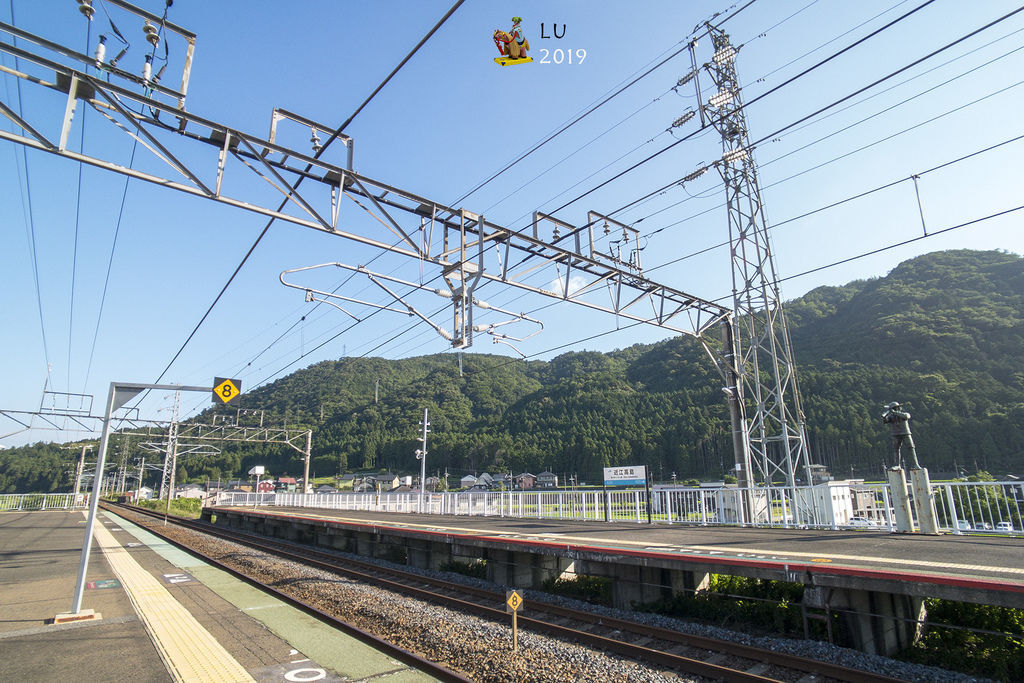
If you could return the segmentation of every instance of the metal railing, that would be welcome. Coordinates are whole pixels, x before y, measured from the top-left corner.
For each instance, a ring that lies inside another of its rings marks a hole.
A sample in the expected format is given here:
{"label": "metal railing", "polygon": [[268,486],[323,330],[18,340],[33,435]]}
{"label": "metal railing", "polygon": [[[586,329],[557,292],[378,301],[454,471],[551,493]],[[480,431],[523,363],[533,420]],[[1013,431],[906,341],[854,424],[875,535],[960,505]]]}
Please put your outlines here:
{"label": "metal railing", "polygon": [[0,494],[0,512],[7,511],[66,510],[80,508],[86,508],[88,501],[88,495],[80,493],[77,497],[72,493],[60,493],[56,494]]}
{"label": "metal railing", "polygon": [[[649,500],[643,489],[473,492],[429,493],[346,493],[310,494],[293,493],[259,494],[244,493],[220,494],[217,505],[242,506],[267,505],[357,511],[560,520],[648,522],[677,525],[735,525],[751,527],[841,529],[895,531],[896,521],[888,485],[835,482],[805,487],[704,488],[655,486]],[[1024,482],[952,482],[931,484],[940,530],[953,533],[997,533],[1024,536]]]}

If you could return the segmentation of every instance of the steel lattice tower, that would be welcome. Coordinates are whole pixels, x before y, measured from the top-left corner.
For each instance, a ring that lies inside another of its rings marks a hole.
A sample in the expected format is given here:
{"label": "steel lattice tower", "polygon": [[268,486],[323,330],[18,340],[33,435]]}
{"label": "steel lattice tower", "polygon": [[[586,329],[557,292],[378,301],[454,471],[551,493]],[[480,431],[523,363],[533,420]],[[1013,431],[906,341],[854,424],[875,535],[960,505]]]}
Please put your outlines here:
{"label": "steel lattice tower", "polygon": [[776,269],[770,246],[768,231],[734,63],[736,51],[723,31],[709,24],[708,29],[715,54],[706,67],[717,89],[703,109],[708,121],[721,134],[723,157],[717,166],[725,184],[729,228],[738,371],[741,377],[742,404],[746,415],[750,463],[766,484],[781,476],[789,487],[795,486],[795,478],[799,473],[810,484],[810,460],[791,344],[782,305]]}

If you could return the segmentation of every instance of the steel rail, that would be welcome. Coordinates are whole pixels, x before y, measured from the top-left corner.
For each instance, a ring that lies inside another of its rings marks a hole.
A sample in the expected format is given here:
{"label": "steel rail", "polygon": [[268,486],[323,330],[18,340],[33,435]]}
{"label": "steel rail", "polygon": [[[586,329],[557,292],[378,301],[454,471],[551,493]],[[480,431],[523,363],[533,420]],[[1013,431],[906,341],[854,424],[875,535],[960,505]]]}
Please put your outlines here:
{"label": "steel rail", "polygon": [[[303,564],[312,564],[329,571],[340,573],[393,590],[410,594],[434,602],[440,601],[500,621],[508,618],[503,610],[436,593],[410,584],[424,584],[463,595],[473,595],[491,604],[504,604],[504,593],[447,581],[339,556],[306,545],[215,526],[200,521],[171,517],[171,521],[184,527],[280,555]],[[530,610],[608,628],[777,666],[798,670],[852,683],[897,683],[898,679],[835,664],[708,637],[688,634],[617,618],[531,600]],[[698,675],[729,681],[769,681],[773,679],[636,645],[559,625],[538,618],[519,615],[519,623],[524,627],[575,640],[603,649]],[[162,518],[162,514],[139,508],[129,508],[146,515]],[[381,578],[381,572],[386,572],[401,580]],[[351,569],[352,564],[366,570]]]}
{"label": "steel rail", "polygon": [[[442,680],[457,683],[473,683],[470,679],[445,667],[395,645],[277,589],[169,537],[159,529],[146,527],[147,531],[198,558],[273,596],[282,601],[366,644],[416,669]],[[123,508],[153,518],[164,519],[165,515],[155,511],[103,501],[99,504],[104,510],[116,514]],[[198,531],[206,531],[185,523],[192,520],[171,516],[167,516],[168,521]]]}

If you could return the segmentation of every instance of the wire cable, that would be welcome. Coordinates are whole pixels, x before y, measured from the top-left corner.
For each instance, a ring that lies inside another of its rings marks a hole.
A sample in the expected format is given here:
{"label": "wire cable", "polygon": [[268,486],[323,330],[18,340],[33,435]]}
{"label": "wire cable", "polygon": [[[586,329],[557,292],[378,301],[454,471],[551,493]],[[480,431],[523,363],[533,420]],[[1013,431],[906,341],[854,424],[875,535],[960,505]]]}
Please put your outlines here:
{"label": "wire cable", "polygon": [[[25,172],[24,179],[25,195],[27,199],[27,215],[30,240],[30,250],[33,276],[36,293],[37,309],[39,318],[41,338],[46,366],[47,383],[50,383],[51,366],[46,333],[39,274],[38,257],[38,251],[35,230],[30,175],[26,147],[22,146],[23,165]],[[22,105],[21,79],[19,78],[16,83],[19,117],[23,118]],[[16,24],[13,0],[9,1],[12,26]],[[14,57],[15,69],[18,69],[18,58]],[[14,37],[12,41],[16,45],[18,38]]]}
{"label": "wire cable", "polygon": [[[339,137],[343,131],[391,79],[434,34],[462,4],[466,0],[457,0],[447,12],[377,87],[365,101],[339,126],[316,152],[313,158],[317,159],[326,151],[327,147]],[[193,338],[236,277],[276,220],[273,216],[269,220],[197,324],[154,382],[159,383]],[[307,174],[300,174],[290,191],[294,191],[302,182]],[[284,199],[278,209],[279,212],[286,206],[291,194]],[[310,169],[313,164],[308,164],[306,171]]]}
{"label": "wire cable", "polygon": [[[1018,47],[991,60],[940,83],[829,134],[821,137],[797,149],[760,164],[760,168],[764,168],[797,152],[819,143],[837,134],[868,121],[910,101],[957,80],[997,61],[1022,50],[1024,47]],[[909,127],[809,168],[803,170],[764,186],[763,189],[768,189],[825,166],[903,134],[1004,92],[1022,84],[1018,82],[1000,90],[995,91],[961,106],[949,110],[937,116]],[[647,238],[653,236],[669,228],[726,206],[723,202],[709,209],[646,233]],[[684,198],[650,213],[634,221],[636,224],[687,202],[690,198]],[[677,183],[671,183],[643,197],[632,205],[639,205],[656,194],[662,193]],[[956,60],[951,60],[935,68],[940,68]],[[920,74],[927,74],[935,69]]]}
{"label": "wire cable", "polygon": [[[914,173],[909,176],[885,183],[875,187],[773,224],[768,228],[769,232],[782,226],[842,205],[912,180],[915,176],[919,178],[931,173],[970,159],[1018,141],[1024,140],[1024,133],[1014,137],[920,171]],[[725,241],[647,269],[650,272],[683,261],[719,248],[729,246],[730,242]],[[717,206],[711,210],[722,208]]]}
{"label": "wire cable", "polygon": [[[67,392],[71,392],[72,357],[75,301],[75,289],[77,274],[77,261],[80,225],[81,221],[82,179],[85,162],[79,161],[78,168],[76,194],[76,206],[74,232],[72,269],[70,282],[68,330],[67,369]],[[84,150],[86,123],[85,107],[83,105],[80,133],[80,152],[84,157]],[[86,24],[87,28],[85,46],[86,55],[91,47],[91,19],[87,19]],[[85,67],[87,74],[90,68],[87,63]]]}

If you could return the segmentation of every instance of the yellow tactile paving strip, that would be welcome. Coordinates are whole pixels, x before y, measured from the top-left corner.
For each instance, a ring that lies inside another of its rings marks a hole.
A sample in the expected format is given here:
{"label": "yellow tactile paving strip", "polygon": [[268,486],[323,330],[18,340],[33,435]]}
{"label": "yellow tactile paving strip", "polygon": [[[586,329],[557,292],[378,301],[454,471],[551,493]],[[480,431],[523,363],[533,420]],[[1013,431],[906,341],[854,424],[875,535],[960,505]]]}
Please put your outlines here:
{"label": "yellow tactile paving strip", "polygon": [[95,524],[94,536],[112,569],[124,588],[151,637],[168,671],[176,681],[233,682],[255,681],[250,675],[223,647],[168,591],[157,579],[139,565],[102,524]]}

